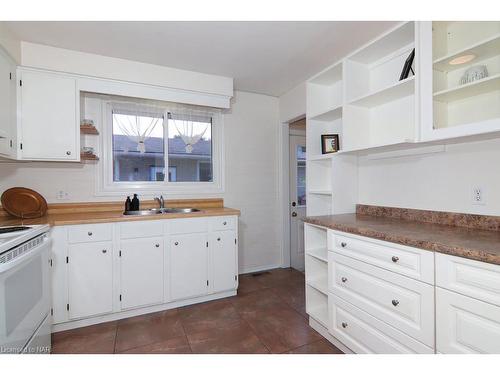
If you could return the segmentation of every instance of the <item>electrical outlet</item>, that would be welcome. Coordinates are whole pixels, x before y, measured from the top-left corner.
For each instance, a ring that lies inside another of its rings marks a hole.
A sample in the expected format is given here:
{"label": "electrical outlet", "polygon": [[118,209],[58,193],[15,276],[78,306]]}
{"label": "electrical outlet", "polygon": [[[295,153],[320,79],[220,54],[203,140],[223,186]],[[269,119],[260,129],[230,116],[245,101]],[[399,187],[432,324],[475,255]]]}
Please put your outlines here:
{"label": "electrical outlet", "polygon": [[56,199],[59,200],[65,200],[69,199],[69,193],[63,190],[58,190],[56,194]]}
{"label": "electrical outlet", "polygon": [[472,192],[472,204],[477,205],[484,205],[486,204],[485,200],[484,189],[481,187],[473,187]]}

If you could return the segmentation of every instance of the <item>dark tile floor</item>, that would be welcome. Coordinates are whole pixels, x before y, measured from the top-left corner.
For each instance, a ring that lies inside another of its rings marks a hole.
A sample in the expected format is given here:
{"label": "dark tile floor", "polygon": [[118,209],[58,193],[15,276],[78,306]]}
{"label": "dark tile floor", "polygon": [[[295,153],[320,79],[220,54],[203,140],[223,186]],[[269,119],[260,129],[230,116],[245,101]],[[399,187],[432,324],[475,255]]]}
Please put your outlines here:
{"label": "dark tile floor", "polygon": [[252,353],[337,354],[342,352],[309,327],[305,307],[305,298],[304,275],[292,269],[277,269],[255,275],[244,275],[240,277],[238,295],[233,297],[125,319],[57,333],[53,334],[53,353],[170,353],[174,354],[187,353]]}

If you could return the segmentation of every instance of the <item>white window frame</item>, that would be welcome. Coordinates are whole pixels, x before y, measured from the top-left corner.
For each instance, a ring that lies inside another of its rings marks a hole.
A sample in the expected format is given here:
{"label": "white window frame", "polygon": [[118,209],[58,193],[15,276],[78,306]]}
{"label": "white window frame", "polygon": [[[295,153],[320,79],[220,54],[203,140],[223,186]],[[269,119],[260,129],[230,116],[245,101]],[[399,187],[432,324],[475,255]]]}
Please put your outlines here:
{"label": "white window frame", "polygon": [[[113,181],[113,164],[112,131],[113,122],[112,115],[113,110],[126,110],[127,102],[122,102],[115,100],[101,100],[102,125],[100,143],[100,160],[96,169],[96,196],[118,196],[129,195],[133,192],[150,196],[159,194],[181,196],[194,196],[220,194],[224,192],[224,153],[223,149],[224,119],[222,114],[219,110],[211,108],[197,110],[200,114],[212,117],[212,148],[213,182],[181,182],[159,181],[129,182],[119,182]],[[166,155],[165,160],[165,178],[168,179],[168,142],[164,142]],[[165,102],[165,112],[174,112],[181,104],[173,104],[171,110]],[[144,104],[144,113],[155,113],[148,105]],[[164,139],[167,140],[167,127],[165,123],[164,130]]]}

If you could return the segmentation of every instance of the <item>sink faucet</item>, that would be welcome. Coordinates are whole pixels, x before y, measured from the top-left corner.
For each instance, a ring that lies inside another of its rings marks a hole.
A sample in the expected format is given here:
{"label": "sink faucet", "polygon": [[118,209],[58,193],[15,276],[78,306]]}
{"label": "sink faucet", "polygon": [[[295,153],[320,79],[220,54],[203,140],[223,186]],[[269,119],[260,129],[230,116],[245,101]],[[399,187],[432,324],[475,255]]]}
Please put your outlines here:
{"label": "sink faucet", "polygon": [[159,196],[161,197],[155,197],[154,200],[158,201],[160,207],[158,208],[162,209],[165,208],[164,199],[162,195]]}

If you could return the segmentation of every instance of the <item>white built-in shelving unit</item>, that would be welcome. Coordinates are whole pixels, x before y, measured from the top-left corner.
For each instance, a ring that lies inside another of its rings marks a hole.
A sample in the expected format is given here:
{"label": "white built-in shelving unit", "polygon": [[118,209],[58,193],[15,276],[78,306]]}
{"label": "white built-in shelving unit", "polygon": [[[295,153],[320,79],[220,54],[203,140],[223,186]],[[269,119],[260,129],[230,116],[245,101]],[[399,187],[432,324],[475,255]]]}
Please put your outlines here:
{"label": "white built-in shelving unit", "polygon": [[[446,21],[434,22],[419,22],[422,49],[421,66],[422,75],[419,81],[420,89],[420,142],[450,141],[467,138],[474,140],[479,135],[488,134],[497,138],[500,134],[500,21]],[[470,67],[485,65],[489,76],[462,85],[461,79]],[[469,61],[464,59],[470,57]],[[456,62],[461,59],[461,63]]]}
{"label": "white built-in shelving unit", "polygon": [[308,224],[304,226],[305,245],[306,244],[305,252],[306,290],[306,309],[308,314],[326,327],[328,326],[328,261],[327,238],[327,230],[324,228]]}

